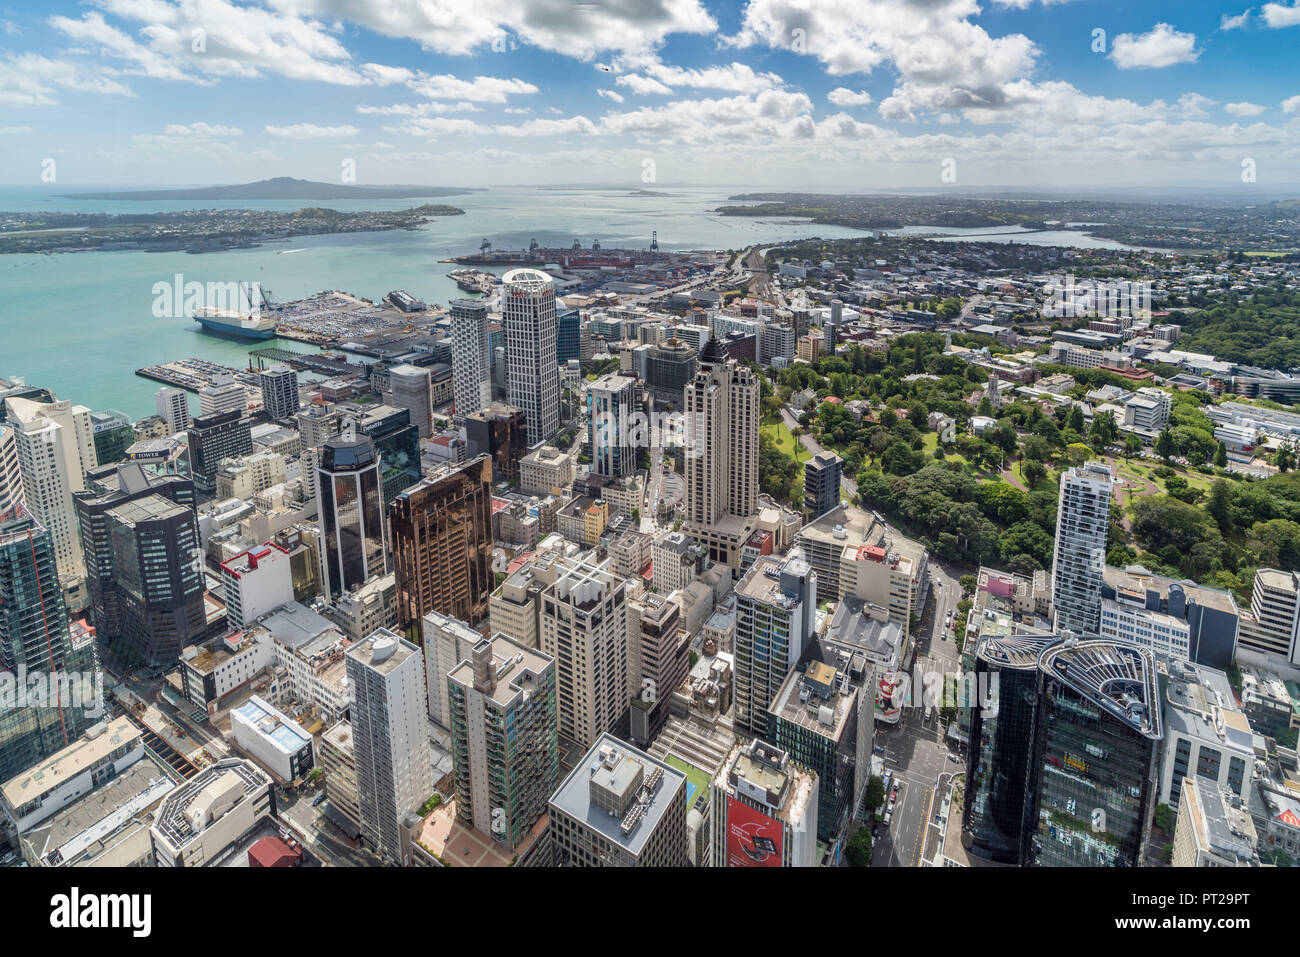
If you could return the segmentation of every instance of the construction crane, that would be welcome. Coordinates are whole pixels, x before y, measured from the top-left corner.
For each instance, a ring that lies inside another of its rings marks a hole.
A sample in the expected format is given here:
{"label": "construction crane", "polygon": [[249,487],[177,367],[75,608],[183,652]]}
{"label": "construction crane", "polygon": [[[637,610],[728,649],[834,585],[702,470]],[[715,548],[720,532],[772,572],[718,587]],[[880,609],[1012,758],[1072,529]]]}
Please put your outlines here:
{"label": "construction crane", "polygon": [[534,237],[530,242],[529,247],[529,251],[530,255],[535,255],[539,247],[538,241]]}
{"label": "construction crane", "polygon": [[591,247],[593,251],[599,251],[601,247],[600,248],[600,243],[598,239],[593,239],[592,247]]}
{"label": "construction crane", "polygon": [[580,240],[577,238],[575,238],[571,247],[572,251],[580,251],[581,249]]}
{"label": "construction crane", "polygon": [[489,239],[484,238],[479,246],[481,255],[488,255],[492,250],[492,245]]}
{"label": "construction crane", "polygon": [[659,246],[657,238],[657,230],[652,230],[652,240],[650,246],[650,252],[659,252]]}

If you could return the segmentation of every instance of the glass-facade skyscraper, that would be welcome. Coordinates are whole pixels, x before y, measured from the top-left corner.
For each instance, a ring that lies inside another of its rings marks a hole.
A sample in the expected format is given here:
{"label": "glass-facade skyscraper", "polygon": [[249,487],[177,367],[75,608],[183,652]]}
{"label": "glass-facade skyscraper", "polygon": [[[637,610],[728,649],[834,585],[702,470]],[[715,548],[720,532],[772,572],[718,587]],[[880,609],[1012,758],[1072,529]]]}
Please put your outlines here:
{"label": "glass-facade skyscraper", "polygon": [[0,514],[0,702],[0,781],[11,778],[77,740],[87,727],[99,720],[98,707],[92,697],[97,669],[92,638],[74,645],[56,567],[55,549],[50,533],[20,505]]}
{"label": "glass-facade skyscraper", "polygon": [[1024,864],[1040,866],[1138,866],[1145,855],[1157,786],[1157,768],[1163,732],[1154,659],[1149,651],[1103,639],[1069,640],[1053,645],[1039,659],[1040,682],[1035,737],[1035,833],[1031,836]]}
{"label": "glass-facade skyscraper", "polygon": [[1007,635],[982,638],[974,654],[975,687],[981,699],[970,706],[971,724],[964,812],[964,841],[972,854],[998,863],[1014,865],[1019,862],[1032,829],[1033,795],[1030,784],[1039,683],[1038,662],[1042,651],[1059,641],[1054,635]]}
{"label": "glass-facade skyscraper", "polygon": [[373,575],[381,575],[388,571],[379,459],[371,439],[365,435],[354,437],[341,436],[328,440],[322,448],[318,471],[319,517],[322,534],[321,550],[322,579],[331,598],[344,594]]}

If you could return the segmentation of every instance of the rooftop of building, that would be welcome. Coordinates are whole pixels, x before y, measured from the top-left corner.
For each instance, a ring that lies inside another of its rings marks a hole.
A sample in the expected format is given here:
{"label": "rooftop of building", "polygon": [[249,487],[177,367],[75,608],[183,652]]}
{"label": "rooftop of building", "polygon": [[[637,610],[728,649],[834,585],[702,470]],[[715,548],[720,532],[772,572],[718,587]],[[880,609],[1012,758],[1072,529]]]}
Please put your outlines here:
{"label": "rooftop of building", "polygon": [[347,755],[352,755],[354,751],[353,729],[351,723],[347,721],[339,721],[328,729],[322,735],[322,741]]}
{"label": "rooftop of building", "polygon": [[837,742],[841,739],[854,708],[859,689],[850,682],[848,674],[827,663],[814,659],[792,669],[775,696],[769,712],[787,722]]}
{"label": "rooftop of building", "polygon": [[118,748],[131,746],[142,739],[142,731],[124,715],[107,722],[102,722],[91,727],[81,738],[6,782],[0,788],[0,795],[11,808],[18,808],[61,786],[95,765]]}
{"label": "rooftop of building", "polygon": [[1043,652],[1060,640],[1056,634],[992,634],[981,637],[975,651],[976,657],[996,666],[1021,670],[1035,670]]}
{"label": "rooftop of building", "polygon": [[232,710],[232,717],[237,714],[249,724],[255,732],[282,754],[291,756],[311,745],[312,736],[292,719],[257,695],[253,695],[248,701]]}
{"label": "rooftop of building", "polygon": [[[507,708],[537,692],[542,674],[555,662],[552,657],[535,649],[526,648],[501,632],[482,640],[490,643],[491,657],[490,672],[494,680],[490,689],[479,689],[499,707]],[[475,672],[473,660],[466,658],[448,673],[448,680],[467,688],[475,687]]]}
{"label": "rooftop of building", "polygon": [[1198,847],[1220,856],[1234,859],[1244,864],[1256,861],[1256,832],[1249,812],[1240,806],[1240,799],[1229,792],[1224,792],[1212,780],[1189,775],[1184,777],[1181,797],[1195,824],[1195,836]]}
{"label": "rooftop of building", "polygon": [[335,623],[307,607],[297,602],[289,602],[259,619],[259,624],[264,628],[279,642],[294,650],[304,646],[326,633],[337,633],[338,629]]}
{"label": "rooftop of building", "polygon": [[797,596],[787,593],[783,587],[783,578],[790,576],[805,576],[811,573],[811,567],[797,550],[784,557],[759,556],[745,575],[736,585],[735,592],[737,596],[772,605],[788,607]]}
{"label": "rooftop of building", "polygon": [[[551,797],[550,804],[635,856],[640,854],[679,792],[685,791],[686,776],[680,771],[621,741],[610,734],[603,733]],[[592,798],[592,787],[598,786],[617,793],[633,787],[639,771],[640,785],[635,796],[628,793],[628,810],[620,817],[596,805]]]}
{"label": "rooftop of building", "polygon": [[105,867],[131,865],[150,851],[149,827],[151,820],[148,811],[178,786],[160,761],[147,754],[111,779],[24,833],[23,838],[32,849],[36,858],[52,866],[64,865]]}
{"label": "rooftop of building", "polygon": [[1168,597],[1172,585],[1180,588],[1188,599],[1202,606],[1227,613],[1239,614],[1238,606],[1234,598],[1229,592],[1198,584],[1188,579],[1178,580],[1155,574],[1143,566],[1134,564],[1122,568],[1106,565],[1103,570],[1103,582],[1122,596],[1130,596],[1132,600],[1145,601],[1147,590],[1155,590],[1163,599]]}
{"label": "rooftop of building", "polygon": [[1040,670],[1057,679],[1100,706],[1113,716],[1147,738],[1159,741],[1163,736],[1155,663],[1149,651],[1113,641],[1094,637],[1070,637],[1046,649],[1040,659]]}
{"label": "rooftop of building", "polygon": [[229,781],[237,781],[242,791],[241,800],[247,800],[250,796],[271,787],[271,778],[252,761],[231,757],[205,768],[167,796],[160,807],[153,825],[172,848],[180,850],[190,843],[202,832],[194,828],[190,815],[191,806],[201,801],[206,801]]}
{"label": "rooftop of building", "polygon": [[366,638],[352,645],[347,652],[347,657],[358,662],[361,666],[372,669],[384,675],[389,674],[412,656],[421,657],[421,649],[395,633],[385,628],[380,628]]}
{"label": "rooftop of building", "polygon": [[897,623],[879,618],[867,612],[871,606],[862,599],[849,595],[839,601],[822,636],[828,641],[866,650],[877,663],[892,662],[895,666],[902,643],[902,629]]}
{"label": "rooftop of building", "polygon": [[784,752],[761,740],[738,741],[722,764],[714,783],[730,793],[734,793],[741,777],[750,786],[779,797],[781,804],[777,806],[769,805],[772,814],[785,822],[801,820],[807,811],[816,779],[815,775],[801,769],[788,759]]}
{"label": "rooftop of building", "polygon": [[440,805],[424,819],[421,829],[415,838],[416,842],[448,867],[510,867],[517,860],[525,857],[549,827],[549,815],[544,815],[536,822],[513,852],[507,850],[500,844],[479,830],[461,825],[456,818],[456,800],[454,797]]}
{"label": "rooftop of building", "polygon": [[1252,750],[1252,732],[1248,721],[1236,704],[1227,675],[1213,668],[1187,661],[1174,659],[1167,662],[1168,679],[1165,689],[1166,707],[1164,717],[1167,733],[1179,732],[1200,740],[1215,740],[1247,753]]}

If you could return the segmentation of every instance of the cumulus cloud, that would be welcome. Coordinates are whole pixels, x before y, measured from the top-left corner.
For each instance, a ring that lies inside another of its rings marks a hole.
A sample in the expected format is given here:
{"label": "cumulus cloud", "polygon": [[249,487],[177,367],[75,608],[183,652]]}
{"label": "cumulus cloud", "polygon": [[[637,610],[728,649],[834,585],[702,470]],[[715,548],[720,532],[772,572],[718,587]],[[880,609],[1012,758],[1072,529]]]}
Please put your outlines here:
{"label": "cumulus cloud", "polygon": [[1267,2],[1261,9],[1261,15],[1268,27],[1273,28],[1282,28],[1300,25],[1300,0],[1291,0],[1290,3]]}
{"label": "cumulus cloud", "polygon": [[306,123],[284,126],[268,125],[263,129],[266,134],[279,138],[302,140],[310,140],[356,136],[361,132],[357,127],[349,125],[331,126],[322,126]]}
{"label": "cumulus cloud", "polygon": [[1114,38],[1110,58],[1120,69],[1161,68],[1180,63],[1195,62],[1200,54],[1195,48],[1195,34],[1179,32],[1167,23],[1157,23],[1151,31],[1142,35],[1122,34]]}
{"label": "cumulus cloud", "polygon": [[833,104],[839,106],[865,106],[872,102],[872,96],[864,91],[854,91],[845,87],[838,87],[829,93],[827,99]]}
{"label": "cumulus cloud", "polygon": [[1255,116],[1265,112],[1266,108],[1265,106],[1243,101],[1239,102],[1225,104],[1224,109],[1227,113],[1237,116]]}

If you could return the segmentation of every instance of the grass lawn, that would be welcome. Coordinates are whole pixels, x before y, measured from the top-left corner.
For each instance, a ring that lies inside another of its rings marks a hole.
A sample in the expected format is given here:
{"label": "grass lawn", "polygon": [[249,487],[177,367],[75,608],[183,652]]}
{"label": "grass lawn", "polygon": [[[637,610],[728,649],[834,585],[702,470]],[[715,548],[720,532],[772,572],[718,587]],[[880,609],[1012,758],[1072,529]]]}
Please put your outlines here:
{"label": "grass lawn", "polygon": [[673,755],[667,755],[664,762],[686,775],[689,782],[695,786],[695,791],[692,797],[697,798],[702,794],[707,794],[711,783],[709,775],[704,771],[688,763]]}
{"label": "grass lawn", "polygon": [[798,463],[802,464],[810,459],[811,455],[778,416],[768,419],[760,424],[760,432],[768,436],[782,453],[788,457],[794,458]]}

